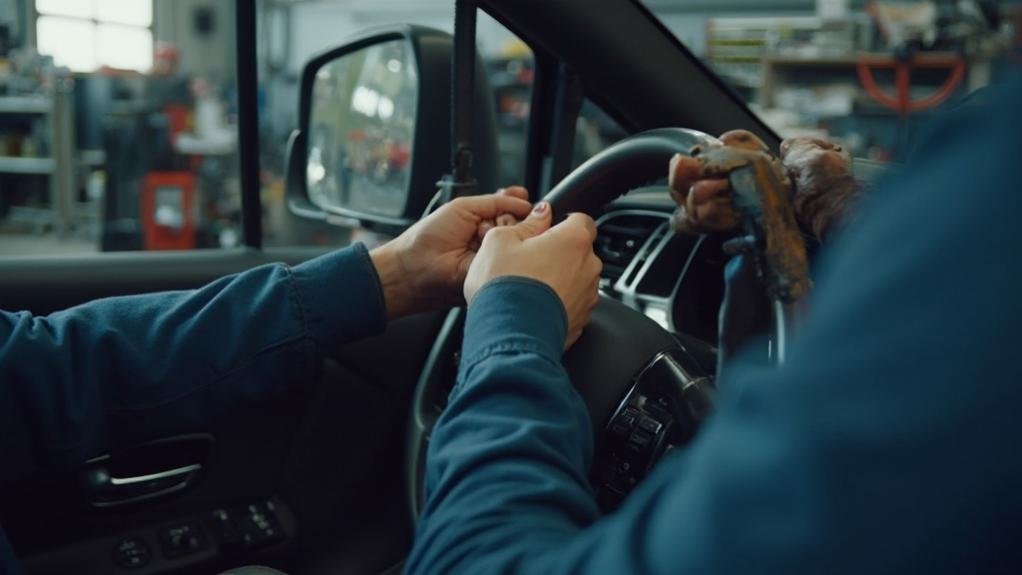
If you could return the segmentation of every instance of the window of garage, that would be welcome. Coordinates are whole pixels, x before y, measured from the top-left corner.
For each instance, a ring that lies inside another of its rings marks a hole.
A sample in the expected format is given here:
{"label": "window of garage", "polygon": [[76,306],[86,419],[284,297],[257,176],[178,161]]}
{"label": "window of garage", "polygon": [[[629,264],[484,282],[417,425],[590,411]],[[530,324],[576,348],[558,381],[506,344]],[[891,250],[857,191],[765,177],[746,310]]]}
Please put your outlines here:
{"label": "window of garage", "polygon": [[241,245],[237,122],[236,117],[235,13],[233,3],[213,0],[0,0],[0,257],[148,250],[186,250],[235,247]]}

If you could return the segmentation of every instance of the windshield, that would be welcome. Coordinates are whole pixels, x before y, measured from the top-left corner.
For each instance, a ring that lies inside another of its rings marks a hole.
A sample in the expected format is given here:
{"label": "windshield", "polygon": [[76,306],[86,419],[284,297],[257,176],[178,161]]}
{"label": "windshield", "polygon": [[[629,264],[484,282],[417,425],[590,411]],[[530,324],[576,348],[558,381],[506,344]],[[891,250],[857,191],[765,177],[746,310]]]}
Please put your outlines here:
{"label": "windshield", "polygon": [[[1019,20],[1019,7],[996,2],[903,3],[830,0],[779,2],[752,0],[703,1],[691,0],[644,0],[643,4],[691,51],[703,60],[781,137],[808,136],[837,140],[856,156],[882,161],[897,160],[910,151],[915,135],[938,111],[955,105],[974,91],[996,80],[1018,57],[1018,37],[1012,23]],[[906,81],[897,82],[899,66]]]}

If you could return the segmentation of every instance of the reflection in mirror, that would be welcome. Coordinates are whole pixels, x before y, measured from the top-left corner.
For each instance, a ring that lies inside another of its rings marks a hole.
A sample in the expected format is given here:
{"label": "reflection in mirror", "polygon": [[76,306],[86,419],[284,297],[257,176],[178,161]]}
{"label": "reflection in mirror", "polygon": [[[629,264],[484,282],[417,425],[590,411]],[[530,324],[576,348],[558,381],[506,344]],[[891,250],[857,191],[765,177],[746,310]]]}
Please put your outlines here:
{"label": "reflection in mirror", "polygon": [[307,185],[310,199],[323,208],[341,208],[386,216],[399,216],[403,213],[409,185],[418,87],[417,71],[410,43],[402,39],[376,44],[342,56],[327,63],[317,72],[313,86],[308,130]]}

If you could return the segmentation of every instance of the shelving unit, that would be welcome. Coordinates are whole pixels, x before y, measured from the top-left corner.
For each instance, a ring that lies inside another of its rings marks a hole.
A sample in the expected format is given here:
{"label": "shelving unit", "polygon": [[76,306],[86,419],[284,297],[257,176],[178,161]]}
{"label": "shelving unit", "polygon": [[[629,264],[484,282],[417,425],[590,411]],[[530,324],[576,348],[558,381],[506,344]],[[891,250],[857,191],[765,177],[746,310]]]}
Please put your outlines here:
{"label": "shelving unit", "polygon": [[0,96],[0,122],[4,122],[4,117],[21,116],[35,117],[33,121],[47,121],[48,145],[49,156],[20,156],[0,155],[0,174],[11,174],[47,177],[49,184],[48,207],[38,209],[22,207],[12,210],[9,216],[10,220],[29,224],[40,231],[51,225],[60,233],[66,233],[73,227],[75,215],[75,176],[77,164],[74,141],[74,128],[71,81],[66,79],[56,81],[56,87],[49,96]]}
{"label": "shelving unit", "polygon": [[[880,158],[901,157],[910,149],[911,135],[928,122],[935,105],[989,83],[990,62],[980,54],[971,54],[964,62],[958,53],[920,52],[914,55],[907,89],[895,69],[899,65],[893,54],[875,52],[874,24],[864,12],[855,12],[839,19],[810,16],[748,17],[719,17],[706,20],[706,61],[748,102],[753,103],[768,122],[783,135],[807,135],[838,139],[856,154]],[[907,93],[907,100],[899,97],[899,87]],[[868,65],[868,73],[860,68],[860,62]]]}
{"label": "shelving unit", "polygon": [[[858,63],[864,59],[876,62],[883,61],[895,62],[891,54],[878,54],[862,53],[820,58],[813,58],[778,56],[767,56],[762,59],[762,82],[759,94],[759,104],[765,108],[774,107],[776,97],[776,87],[781,83],[814,85],[805,81],[806,75],[822,84],[826,80],[842,79],[851,84],[858,85],[856,73]],[[931,62],[946,62],[949,67],[959,55],[951,53],[931,53],[918,54],[917,58]],[[936,73],[929,70],[916,70],[914,79],[923,85],[919,89],[926,93],[930,91],[930,82],[919,82]],[[864,103],[869,106],[869,99],[864,95],[856,98],[856,103]],[[946,72],[936,72],[941,81]]]}
{"label": "shelving unit", "polygon": [[0,157],[0,173],[23,174],[50,175],[55,169],[55,163],[53,158],[43,157]]}
{"label": "shelving unit", "polygon": [[798,51],[806,44],[817,38],[817,47],[825,54],[839,54],[851,52],[859,40],[860,24],[855,20],[835,22],[826,21],[814,16],[783,17],[722,17],[708,19],[706,27],[706,59],[716,72],[747,97],[754,99],[763,85],[763,62],[772,55]]}
{"label": "shelving unit", "polygon": [[48,114],[52,109],[52,99],[48,97],[38,96],[5,96],[0,98],[0,114]]}

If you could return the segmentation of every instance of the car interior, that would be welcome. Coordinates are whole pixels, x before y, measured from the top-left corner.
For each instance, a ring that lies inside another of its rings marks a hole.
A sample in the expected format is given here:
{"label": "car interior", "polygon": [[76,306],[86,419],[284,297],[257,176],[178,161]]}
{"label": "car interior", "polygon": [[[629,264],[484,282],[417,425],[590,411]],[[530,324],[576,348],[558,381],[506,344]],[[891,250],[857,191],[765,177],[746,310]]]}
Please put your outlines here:
{"label": "car interior", "polygon": [[[508,29],[533,51],[534,73],[523,150],[524,187],[552,202],[556,216],[582,210],[597,221],[596,253],[604,263],[601,303],[581,340],[564,358],[569,375],[590,408],[598,452],[590,480],[602,508],[612,511],[664,453],[685,444],[711,409],[728,247],[723,237],[677,234],[669,226],[674,206],[666,189],[667,164],[673,153],[690,153],[713,135],[739,127],[751,131],[776,151],[781,138],[644,4],[635,0],[578,0],[459,0],[455,34],[409,24],[369,28],[305,61],[293,105],[297,121],[288,144],[285,193],[290,210],[312,224],[355,221],[373,232],[392,236],[444,200],[459,194],[466,175],[451,151],[466,142],[473,151],[471,174],[478,194],[496,188],[499,167],[497,115],[490,86],[472,39],[458,38],[479,11]],[[269,401],[239,405],[233,414],[202,429],[96,457],[75,468],[35,477],[0,490],[0,521],[27,573],[215,573],[245,565],[267,565],[288,573],[385,573],[398,571],[410,548],[422,492],[422,471],[431,428],[443,409],[457,370],[464,309],[394,320],[383,334],[330,351],[318,382],[296,386]],[[254,3],[238,0],[235,7],[242,244],[231,249],[0,258],[0,299],[5,309],[23,309],[41,315],[104,297],[194,288],[220,277],[271,262],[300,263],[332,247],[268,247],[262,242],[256,61],[257,26]],[[375,108],[379,124],[358,125],[360,138],[373,139],[380,124],[400,141],[387,141],[389,174],[372,176],[354,151],[336,146],[345,119],[330,111],[338,101]],[[600,107],[628,136],[577,166],[573,160],[577,120],[584,101]],[[400,69],[415,94],[407,100],[382,80],[345,92],[345,77],[369,77],[374,62]],[[784,343],[783,310],[755,330],[768,336],[775,357]],[[400,194],[387,200],[385,188],[400,179]]]}

